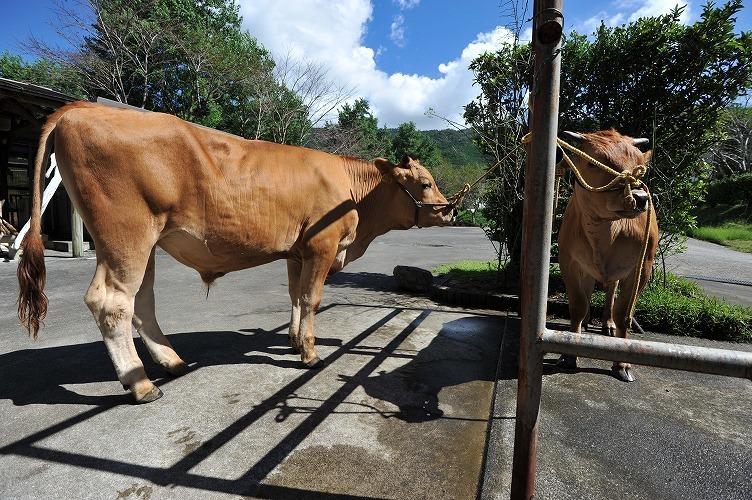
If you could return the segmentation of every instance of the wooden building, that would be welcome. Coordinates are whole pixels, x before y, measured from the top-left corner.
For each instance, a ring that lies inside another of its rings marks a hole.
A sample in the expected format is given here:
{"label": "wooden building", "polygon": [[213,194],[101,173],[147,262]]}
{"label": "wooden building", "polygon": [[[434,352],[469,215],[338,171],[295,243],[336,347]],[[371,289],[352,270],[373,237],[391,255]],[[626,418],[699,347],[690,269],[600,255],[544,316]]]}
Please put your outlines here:
{"label": "wooden building", "polygon": [[[20,230],[30,216],[33,167],[42,126],[49,114],[66,103],[77,98],[41,86],[0,78],[0,200],[6,200],[2,207],[2,217]],[[42,223],[42,232],[50,243],[57,240],[71,240],[71,223],[72,205],[62,186],[55,194],[43,216]]]}

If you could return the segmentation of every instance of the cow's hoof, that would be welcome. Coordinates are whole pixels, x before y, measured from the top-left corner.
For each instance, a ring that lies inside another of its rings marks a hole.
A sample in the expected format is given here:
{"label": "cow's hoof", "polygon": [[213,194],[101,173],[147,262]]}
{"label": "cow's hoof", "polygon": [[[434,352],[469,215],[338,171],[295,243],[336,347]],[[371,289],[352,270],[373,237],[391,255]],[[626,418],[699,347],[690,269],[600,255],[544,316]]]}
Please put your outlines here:
{"label": "cow's hoof", "polygon": [[635,380],[632,367],[627,367],[615,365],[612,369],[614,376],[621,381],[626,382],[634,382]]}
{"label": "cow's hoof", "polygon": [[562,355],[556,364],[559,368],[571,370],[577,368],[577,357],[573,356],[566,355]]}
{"label": "cow's hoof", "polygon": [[298,355],[301,351],[301,348],[299,343],[297,343],[294,339],[290,338],[289,340],[291,349],[292,349],[293,353],[297,353]]}
{"label": "cow's hoof", "polygon": [[164,393],[156,386],[154,386],[153,389],[148,392],[139,398],[134,395],[137,404],[144,404],[152,402],[162,397]]}
{"label": "cow's hoof", "polygon": [[317,356],[311,360],[307,362],[303,362],[304,366],[309,369],[320,369],[325,367],[325,362],[322,360]]}
{"label": "cow's hoof", "polygon": [[164,364],[163,367],[171,376],[176,377],[184,375],[190,371],[190,368],[185,362],[181,361],[182,362],[169,366]]}

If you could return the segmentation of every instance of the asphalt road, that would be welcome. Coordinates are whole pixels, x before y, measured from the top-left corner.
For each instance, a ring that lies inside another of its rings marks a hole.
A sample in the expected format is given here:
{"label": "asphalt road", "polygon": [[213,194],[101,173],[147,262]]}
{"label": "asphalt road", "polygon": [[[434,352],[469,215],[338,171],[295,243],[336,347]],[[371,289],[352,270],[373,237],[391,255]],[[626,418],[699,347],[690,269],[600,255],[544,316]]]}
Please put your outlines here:
{"label": "asphalt road", "polygon": [[[720,245],[690,238],[687,242],[687,252],[671,256],[667,260],[667,267],[676,273],[688,277],[699,284],[710,294],[737,304],[752,306],[752,254],[735,251]],[[747,283],[745,285],[722,283],[723,280],[734,282],[739,281]]]}
{"label": "asphalt road", "polygon": [[[157,258],[157,311],[162,327],[194,370],[178,379],[166,378],[141,349],[148,373],[165,390],[164,398],[145,406],[132,406],[115,377],[91,316],[81,300],[94,270],[94,260],[48,259],[49,316],[36,344],[23,337],[15,315],[15,263],[0,263],[0,288],[5,291],[0,314],[0,498],[214,498],[257,497],[474,498],[479,481],[488,424],[493,423],[483,492],[489,498],[508,497],[516,380],[503,377],[494,388],[502,331],[507,346],[513,345],[517,320],[495,313],[451,308],[396,292],[390,271],[397,264],[431,267],[450,260],[493,258],[493,249],[478,229],[444,228],[392,233],[375,241],[365,256],[329,280],[317,324],[320,353],[329,365],[322,371],[304,371],[287,346],[286,331],[289,310],[283,262],[228,275],[219,280],[208,296],[197,275],[162,253]],[[548,366],[543,391],[539,493],[541,498],[749,498],[752,469],[752,388],[750,382],[638,367],[638,381],[628,386],[610,377],[604,363],[583,360],[581,372],[563,374]],[[501,359],[503,369],[514,349],[508,347]],[[707,341],[715,347],[751,348]]]}

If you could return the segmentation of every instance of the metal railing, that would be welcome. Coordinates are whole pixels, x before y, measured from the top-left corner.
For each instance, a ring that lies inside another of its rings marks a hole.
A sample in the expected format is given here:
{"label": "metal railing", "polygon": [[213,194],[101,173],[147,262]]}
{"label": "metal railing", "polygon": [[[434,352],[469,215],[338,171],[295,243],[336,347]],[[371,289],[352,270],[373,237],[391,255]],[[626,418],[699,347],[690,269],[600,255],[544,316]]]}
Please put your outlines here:
{"label": "metal railing", "polygon": [[526,168],[523,225],[520,346],[514,452],[511,491],[511,499],[530,499],[535,491],[539,413],[541,396],[543,355],[548,352],[676,369],[752,379],[752,353],[718,349],[615,338],[550,330],[546,329],[546,311],[553,207],[556,141],[557,137],[561,38],[563,23],[562,0],[535,0],[533,27],[534,69],[531,97],[530,131],[532,135]]}

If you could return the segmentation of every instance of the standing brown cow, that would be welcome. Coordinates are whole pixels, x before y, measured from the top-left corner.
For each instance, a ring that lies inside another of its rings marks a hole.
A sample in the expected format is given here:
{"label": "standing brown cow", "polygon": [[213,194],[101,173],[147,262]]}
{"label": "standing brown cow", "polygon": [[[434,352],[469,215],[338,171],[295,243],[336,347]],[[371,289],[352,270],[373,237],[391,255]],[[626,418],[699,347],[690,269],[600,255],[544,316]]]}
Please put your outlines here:
{"label": "standing brown cow", "polygon": [[[631,300],[636,286],[638,295],[650,277],[658,240],[658,228],[654,209],[649,211],[650,199],[644,185],[632,186],[625,190],[623,182],[604,192],[594,192],[586,188],[578,179],[565,211],[558,238],[560,266],[569,301],[571,331],[580,333],[583,321],[589,312],[591,297],[596,281],[602,284],[606,292],[602,321],[604,334],[625,338],[631,322]],[[585,153],[618,173],[634,174],[643,169],[650,161],[652,151],[642,152],[636,146],[648,143],[647,139],[635,139],[620,134],[613,129],[587,134],[564,132]],[[614,173],[599,167],[584,157],[574,154],[571,158],[586,184],[592,187],[605,186],[615,179]],[[614,363],[613,370],[618,379],[629,382],[634,381],[631,365],[624,363]],[[648,232],[647,250],[638,284],[637,263],[642,254],[646,228]],[[569,368],[576,368],[576,356],[561,356],[560,365]],[[615,300],[617,285],[621,291]]]}
{"label": "standing brown cow", "polygon": [[162,332],[155,317],[153,282],[156,245],[162,248],[180,262],[197,270],[207,284],[227,273],[286,258],[292,310],[289,332],[292,347],[300,352],[305,367],[321,367],[314,345],[314,318],[326,276],[361,256],[374,238],[391,230],[449,224],[453,207],[439,191],[429,171],[408,155],[397,166],[382,158],[369,163],[299,147],[243,139],[199,127],[169,115],[111,108],[79,101],[65,106],[52,115],[44,126],[35,163],[31,227],[23,245],[23,255],[18,270],[20,288],[19,318],[35,337],[48,303],[43,291],[45,272],[40,226],[40,205],[43,167],[53,148],[64,185],[95,243],[97,267],[84,300],[92,312],[120,380],[139,403],[154,401],[163,394],[147,377],[135,349],[131,329],[135,326],[154,360],[172,374],[182,374],[187,368]]}

